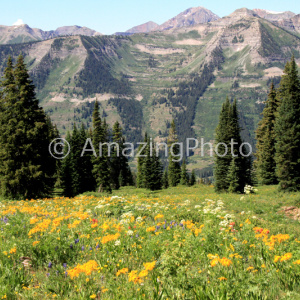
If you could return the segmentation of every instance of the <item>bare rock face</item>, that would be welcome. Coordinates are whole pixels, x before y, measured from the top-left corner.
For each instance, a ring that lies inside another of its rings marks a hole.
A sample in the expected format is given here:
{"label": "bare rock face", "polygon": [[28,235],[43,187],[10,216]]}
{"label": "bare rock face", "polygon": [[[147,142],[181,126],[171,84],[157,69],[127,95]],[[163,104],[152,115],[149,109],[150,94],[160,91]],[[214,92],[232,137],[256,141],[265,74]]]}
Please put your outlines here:
{"label": "bare rock face", "polygon": [[253,9],[254,12],[260,17],[266,19],[270,21],[278,21],[283,20],[290,19],[296,15],[295,13],[288,11],[282,12],[278,12],[266,10],[260,9]]}
{"label": "bare rock face", "polygon": [[293,23],[295,31],[299,32],[300,34],[300,14],[296,15],[291,19]]}
{"label": "bare rock face", "polygon": [[280,27],[293,32],[300,32],[300,15],[296,15],[295,13],[289,11],[281,12],[277,12],[259,9],[254,9],[253,11],[260,17],[265,19],[271,22]]}
{"label": "bare rock face", "polygon": [[164,23],[158,27],[153,30],[158,31],[156,30],[162,31],[174,28],[185,27],[194,25],[198,24],[202,24],[214,21],[219,19],[219,17],[215,14],[209,10],[203,7],[198,7],[194,8],[190,8],[179,14],[173,18]]}
{"label": "bare rock face", "polygon": [[284,28],[285,29],[293,32],[297,32],[300,33],[300,14],[299,14],[289,19],[280,20],[276,21],[273,21],[273,23],[280,27]]}
{"label": "bare rock face", "polygon": [[151,31],[156,29],[159,25],[157,23],[150,21],[149,22],[136,26],[126,31],[126,33],[134,34],[135,33],[147,33]]}
{"label": "bare rock face", "polygon": [[255,12],[246,8],[243,8],[235,10],[232,14],[231,14],[220,19],[212,23],[216,26],[223,26],[221,27],[227,26],[236,22],[240,20],[244,20],[253,18],[254,17],[259,17]]}
{"label": "bare rock face", "polygon": [[100,35],[102,34],[86,27],[82,27],[78,26],[74,25],[76,26],[68,26],[60,27],[55,30],[55,34],[58,36],[65,35],[77,35],[94,36]]}

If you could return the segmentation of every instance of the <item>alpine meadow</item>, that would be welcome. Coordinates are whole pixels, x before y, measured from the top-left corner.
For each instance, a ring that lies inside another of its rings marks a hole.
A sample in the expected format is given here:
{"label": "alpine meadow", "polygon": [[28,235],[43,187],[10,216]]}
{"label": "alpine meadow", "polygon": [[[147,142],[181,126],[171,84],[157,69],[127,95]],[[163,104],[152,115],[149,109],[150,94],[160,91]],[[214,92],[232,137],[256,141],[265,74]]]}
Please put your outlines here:
{"label": "alpine meadow", "polygon": [[[64,19],[59,19],[61,26],[54,30],[31,28],[20,19],[11,26],[0,25],[0,299],[167,299],[233,300],[300,299],[300,32],[300,16],[297,12],[239,8],[223,18],[204,7],[191,7],[161,24],[150,21],[110,35],[100,33],[103,21],[100,16],[96,28],[65,26]],[[34,23],[55,24],[64,9],[65,2],[53,19],[44,16],[50,5],[40,2],[36,17],[22,4],[23,14]],[[83,20],[89,6],[81,3],[82,15],[77,20]],[[72,20],[77,7],[74,3],[74,13],[68,12],[66,20]],[[109,11],[122,9],[118,5]],[[97,8],[102,5],[91,0]],[[104,10],[112,4],[103,5]]]}

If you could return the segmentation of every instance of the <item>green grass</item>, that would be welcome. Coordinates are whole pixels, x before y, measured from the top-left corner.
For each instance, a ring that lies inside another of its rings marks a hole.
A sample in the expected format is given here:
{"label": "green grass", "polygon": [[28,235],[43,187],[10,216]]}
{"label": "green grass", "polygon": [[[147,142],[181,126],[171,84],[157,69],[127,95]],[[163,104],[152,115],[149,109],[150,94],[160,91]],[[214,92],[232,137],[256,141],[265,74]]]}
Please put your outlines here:
{"label": "green grass", "polygon": [[[258,192],[254,194],[246,195],[223,193],[219,194],[215,193],[212,186],[202,185],[196,185],[192,187],[186,187],[180,186],[159,191],[151,191],[144,189],[136,189],[129,187],[124,187],[117,191],[113,191],[112,196],[131,197],[135,195],[138,197],[157,198],[174,195],[195,201],[201,197],[201,199],[207,198],[216,201],[221,199],[225,204],[226,209],[238,217],[242,211],[246,212],[250,211],[259,218],[259,222],[261,226],[269,227],[276,232],[282,232],[282,230],[291,232],[294,232],[300,240],[300,229],[299,222],[286,217],[282,212],[281,207],[286,206],[296,206],[300,207],[300,192],[296,193],[290,193],[278,192],[277,186],[257,186]],[[100,197],[102,194],[93,193],[94,196]],[[243,201],[240,197],[244,197]]]}
{"label": "green grass", "polygon": [[[111,194],[87,193],[71,199],[63,197],[33,201],[0,201],[0,299],[183,299],[300,299],[299,281],[300,275],[300,229],[299,222],[287,218],[281,211],[281,206],[300,205],[300,193],[284,194],[277,193],[277,186],[259,187],[257,193],[249,195],[223,194],[216,194],[212,186],[198,185],[191,187],[177,187],[159,191],[151,191],[128,187],[115,191]],[[269,243],[274,239],[284,238],[281,242]]]}

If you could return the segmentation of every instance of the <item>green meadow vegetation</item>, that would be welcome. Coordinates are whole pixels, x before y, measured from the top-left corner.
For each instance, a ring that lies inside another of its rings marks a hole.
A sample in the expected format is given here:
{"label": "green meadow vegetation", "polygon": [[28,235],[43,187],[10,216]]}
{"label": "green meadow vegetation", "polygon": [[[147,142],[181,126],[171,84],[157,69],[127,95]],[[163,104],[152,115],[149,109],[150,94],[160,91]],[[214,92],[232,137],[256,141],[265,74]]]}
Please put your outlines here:
{"label": "green meadow vegetation", "polygon": [[300,299],[299,281],[300,275],[300,231],[299,222],[285,216],[282,206],[300,206],[300,193],[278,193],[276,186],[258,186],[255,193],[246,195],[228,194],[216,194],[212,186],[196,185],[192,187],[179,186],[160,191],[124,187],[110,194],[85,193],[74,198],[51,198],[34,201],[0,201],[0,240],[1,244],[0,261],[0,299]]}

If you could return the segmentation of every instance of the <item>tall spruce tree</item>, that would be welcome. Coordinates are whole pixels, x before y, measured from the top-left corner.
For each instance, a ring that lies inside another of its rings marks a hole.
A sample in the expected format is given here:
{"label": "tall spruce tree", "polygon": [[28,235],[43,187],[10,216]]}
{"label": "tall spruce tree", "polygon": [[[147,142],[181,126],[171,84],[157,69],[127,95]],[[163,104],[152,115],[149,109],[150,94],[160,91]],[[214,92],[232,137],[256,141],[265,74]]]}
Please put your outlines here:
{"label": "tall spruce tree", "polygon": [[[246,184],[251,184],[251,158],[243,156],[248,154],[244,146],[242,146],[243,142],[240,134],[241,130],[239,123],[237,104],[236,99],[231,105],[228,97],[222,107],[220,115],[219,123],[216,130],[216,143],[219,143],[218,152],[215,156],[215,190],[218,192],[228,191],[230,186],[231,192],[233,189],[231,182],[232,178],[238,178],[238,184],[234,184],[234,191],[237,192],[242,193]],[[234,144],[230,144],[233,140]],[[232,162],[233,158],[235,162]],[[227,149],[227,155],[226,152],[226,147]]]}
{"label": "tall spruce tree", "polygon": [[[138,188],[145,188],[144,184],[145,182],[144,178],[145,178],[144,170],[144,166],[143,168],[146,152],[146,148],[143,149],[144,145],[142,143],[138,148],[138,153],[139,155],[137,161],[138,161],[137,168],[137,173],[136,184]],[[144,143],[148,143],[148,136],[146,131],[144,138]],[[140,150],[144,149],[143,150],[143,151]]]}
{"label": "tall spruce tree", "polygon": [[70,155],[71,165],[72,179],[71,177],[72,183],[72,194],[75,196],[83,192],[82,184],[83,174],[82,170],[79,168],[81,167],[80,160],[82,159],[80,155],[82,150],[81,145],[80,135],[76,125],[74,124],[70,143],[71,151],[69,155]]}
{"label": "tall spruce tree", "polygon": [[279,187],[281,190],[292,191],[300,190],[300,117],[299,119],[300,111],[300,83],[298,75],[297,66],[294,57],[292,57],[291,61],[287,63],[282,78],[279,89],[279,102],[278,115],[275,123],[276,145],[275,144],[276,154],[275,158],[276,164],[276,172],[279,182]]}
{"label": "tall spruce tree", "polygon": [[185,159],[184,158],[181,168],[181,175],[180,184],[183,185],[188,185],[189,183],[189,177],[187,172]]}
{"label": "tall spruce tree", "polygon": [[114,145],[111,157],[111,173],[113,188],[118,190],[120,186],[125,186],[133,184],[132,176],[127,157],[123,155],[123,150],[125,149],[124,142],[125,144],[125,139],[122,134],[122,128],[117,120],[113,127],[113,139]]}
{"label": "tall spruce tree", "polygon": [[[54,187],[57,188],[61,188],[61,167],[62,161],[61,159],[57,159],[55,163],[55,169],[56,169],[54,177],[54,183],[55,181]],[[60,137],[60,135],[56,125],[53,125],[49,116],[47,116],[47,125],[49,129],[49,138],[52,142],[55,139]],[[58,152],[61,153],[63,147],[58,145],[57,148]]]}
{"label": "tall spruce tree", "polygon": [[[181,173],[181,169],[180,164],[178,160],[178,156],[180,153],[180,149],[178,144],[177,146],[178,140],[174,118],[171,123],[171,126],[169,131],[168,140],[169,155],[168,156],[168,167],[169,185],[173,187],[178,185],[180,183]],[[171,146],[173,151],[171,153]]]}
{"label": "tall spruce tree", "polygon": [[[66,146],[64,149],[64,156],[65,156],[62,162],[61,169],[61,183],[63,191],[63,195],[66,197],[72,197],[74,196],[73,187],[73,180],[72,156],[70,152],[68,156],[67,153],[68,150]],[[71,135],[69,131],[68,131],[65,139],[71,146]]]}
{"label": "tall spruce tree", "polygon": [[[229,168],[232,158],[229,148],[230,142],[232,137],[229,131],[230,121],[231,116],[230,114],[231,110],[231,106],[228,96],[224,104],[223,102],[222,108],[220,114],[219,121],[218,125],[216,129],[216,134],[215,143],[219,145],[218,148],[218,153],[215,154],[215,159],[214,178],[215,182],[214,186],[216,192],[223,192],[228,190],[229,184],[227,177]],[[227,146],[227,154],[225,154],[226,150]]]}
{"label": "tall spruce tree", "polygon": [[120,149],[120,146],[122,142],[122,135],[121,128],[119,122],[115,122],[113,126],[113,143],[116,143],[113,146],[111,158],[111,175],[112,185],[113,189],[118,190],[120,187],[119,176],[120,178],[121,165],[120,156],[122,152],[122,149]]}
{"label": "tall spruce tree", "polygon": [[196,178],[194,169],[193,169],[191,174],[190,183],[191,186],[195,185],[196,182]]}
{"label": "tall spruce tree", "polygon": [[151,165],[152,170],[152,174],[150,178],[151,182],[150,189],[153,190],[159,190],[162,188],[162,184],[163,170],[159,155],[159,153],[156,153],[155,148],[156,148],[154,142],[152,145],[152,158],[151,156],[152,163],[152,167]]}
{"label": "tall spruce tree", "polygon": [[[108,147],[103,146],[103,144],[108,142],[107,136],[107,127],[106,122],[102,122],[99,111],[99,105],[97,100],[95,103],[93,114],[93,145],[96,149],[97,157],[93,156],[92,158],[93,168],[93,174],[95,179],[98,192],[111,192],[111,186],[109,158],[107,154]],[[102,147],[102,152],[100,156],[100,148],[102,144]]]}
{"label": "tall spruce tree", "polygon": [[147,189],[151,189],[152,181],[151,183],[153,169],[151,153],[152,149],[150,142],[150,138],[148,136],[147,145],[145,151],[146,158],[145,156],[142,167],[143,181],[143,187]]}
{"label": "tall spruce tree", "polygon": [[145,150],[146,154],[145,160],[144,158],[142,169],[143,171],[143,187],[152,190],[158,190],[162,188],[162,165],[161,165],[159,156],[155,153],[153,140],[149,138],[148,137],[147,146]]}
{"label": "tall spruce tree", "polygon": [[163,173],[162,182],[162,186],[165,190],[166,189],[169,187],[168,178],[168,172],[167,168],[166,168]]}
{"label": "tall spruce tree", "polygon": [[229,186],[228,188],[228,192],[232,193],[236,193],[240,192],[240,180],[239,176],[241,169],[240,171],[239,166],[235,157],[233,157],[230,164],[227,177],[228,177]]}
{"label": "tall spruce tree", "polygon": [[20,54],[14,69],[11,57],[8,60],[7,67],[4,73],[4,77],[0,87],[1,91],[0,96],[0,175],[1,189],[4,196],[17,199],[34,198],[49,196],[53,190],[55,181],[56,165],[56,159],[52,157],[49,151],[49,146],[53,134],[52,127],[49,127],[49,122],[44,111],[39,105],[38,101],[35,94],[35,88],[31,81],[22,56]]}
{"label": "tall spruce tree", "polygon": [[[93,174],[92,169],[93,171],[92,158],[93,154],[90,152],[87,153],[83,153],[82,157],[80,152],[80,158],[79,162],[78,167],[81,172],[81,193],[83,192],[90,191],[94,191],[96,183]],[[88,132],[82,122],[81,127],[79,133],[79,139],[80,151],[82,151],[88,138],[90,137]]]}
{"label": "tall spruce tree", "polygon": [[276,167],[275,156],[276,152],[275,145],[276,141],[275,128],[276,113],[278,108],[278,101],[275,88],[273,82],[271,84],[270,90],[266,104],[262,114],[263,114],[262,120],[259,123],[256,133],[257,145],[256,144],[257,151],[255,155],[256,157],[255,165],[256,169],[256,173],[258,180],[261,184],[268,185],[277,184],[278,182],[276,174]]}
{"label": "tall spruce tree", "polygon": [[[235,166],[233,169],[239,173],[235,175],[239,180],[238,186],[235,191],[243,194],[245,185],[249,184],[250,186],[252,183],[251,179],[251,175],[252,161],[251,156],[247,157],[243,155],[247,155],[247,149],[242,145],[243,141],[241,137],[241,128],[239,124],[239,117],[236,98],[231,106],[230,111],[230,116],[229,129],[230,135],[236,144],[233,148],[233,152],[235,161]],[[228,182],[230,186],[230,178],[227,178],[227,182]]]}

